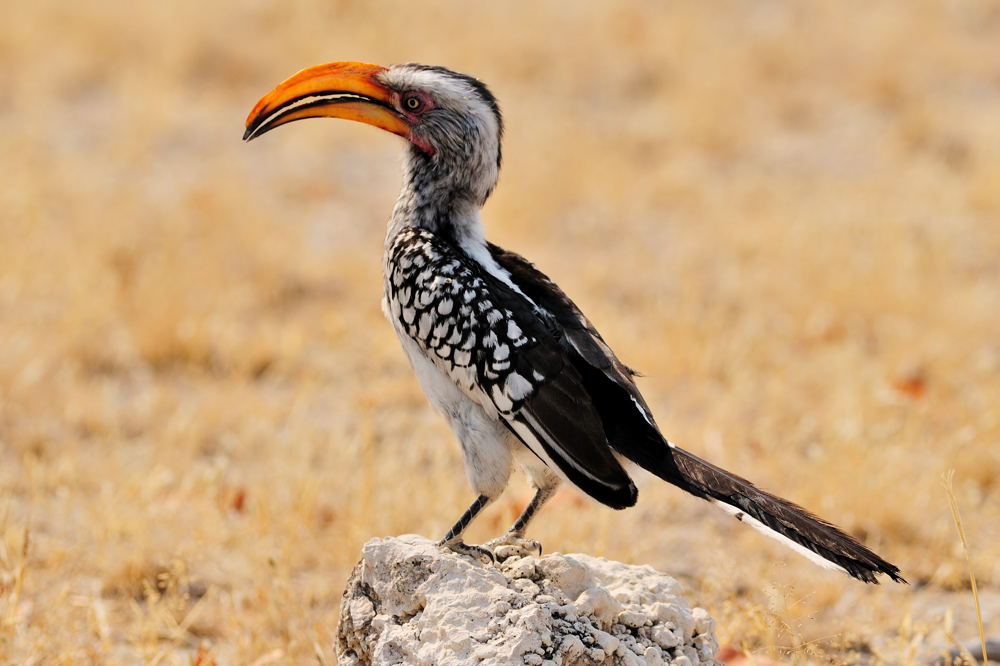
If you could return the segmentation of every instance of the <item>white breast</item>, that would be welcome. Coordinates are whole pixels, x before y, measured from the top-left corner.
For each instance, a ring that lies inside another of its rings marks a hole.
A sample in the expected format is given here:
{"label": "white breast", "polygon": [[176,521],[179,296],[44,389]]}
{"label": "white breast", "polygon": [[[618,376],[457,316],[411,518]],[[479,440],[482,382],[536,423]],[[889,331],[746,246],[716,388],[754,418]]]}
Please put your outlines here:
{"label": "white breast", "polygon": [[[408,358],[422,389],[432,406],[443,415],[460,444],[467,475],[471,486],[476,493],[494,498],[500,495],[506,487],[513,464],[513,451],[521,446],[519,441],[510,433],[499,419],[492,402],[485,398],[483,403],[476,402],[464,392],[426,356],[417,344],[397,324],[395,318],[390,317],[405,353]],[[489,414],[482,404],[488,405],[492,410]]]}

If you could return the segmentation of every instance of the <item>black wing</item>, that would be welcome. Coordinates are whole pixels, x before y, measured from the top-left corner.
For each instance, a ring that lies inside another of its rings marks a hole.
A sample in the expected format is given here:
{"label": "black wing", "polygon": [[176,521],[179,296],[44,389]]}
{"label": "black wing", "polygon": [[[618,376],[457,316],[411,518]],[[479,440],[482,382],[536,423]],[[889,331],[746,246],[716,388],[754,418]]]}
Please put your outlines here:
{"label": "black wing", "polygon": [[397,234],[389,253],[387,298],[391,315],[432,360],[471,398],[504,419],[510,428],[536,455],[598,501],[617,509],[634,505],[638,492],[608,445],[600,415],[582,384],[580,372],[566,357],[542,316],[522,294],[440,237],[425,230],[406,229]]}

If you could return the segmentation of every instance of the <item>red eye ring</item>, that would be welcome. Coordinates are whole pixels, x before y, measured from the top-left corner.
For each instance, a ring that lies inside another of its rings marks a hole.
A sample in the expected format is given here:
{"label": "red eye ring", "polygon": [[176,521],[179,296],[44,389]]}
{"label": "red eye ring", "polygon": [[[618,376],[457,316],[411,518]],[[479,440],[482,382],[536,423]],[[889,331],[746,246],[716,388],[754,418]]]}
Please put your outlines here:
{"label": "red eye ring", "polygon": [[410,122],[418,122],[419,117],[436,107],[434,99],[428,94],[420,90],[408,90],[400,94],[395,103],[398,109],[404,116],[408,117]]}

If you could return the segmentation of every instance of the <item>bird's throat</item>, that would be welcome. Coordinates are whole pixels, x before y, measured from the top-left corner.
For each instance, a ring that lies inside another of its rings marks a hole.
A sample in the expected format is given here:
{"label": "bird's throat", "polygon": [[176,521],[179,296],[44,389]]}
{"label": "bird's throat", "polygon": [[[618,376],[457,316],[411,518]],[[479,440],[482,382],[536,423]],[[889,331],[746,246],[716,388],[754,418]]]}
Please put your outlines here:
{"label": "bird's throat", "polygon": [[[456,246],[462,246],[471,241],[484,238],[480,210],[492,185],[484,190],[479,165],[466,164],[459,168],[442,164],[440,152],[435,158],[413,147],[408,150],[404,160],[402,188],[389,222],[386,243],[390,243],[399,231],[407,227],[424,229],[441,237]],[[486,173],[485,178],[491,178],[495,183],[495,175]]]}

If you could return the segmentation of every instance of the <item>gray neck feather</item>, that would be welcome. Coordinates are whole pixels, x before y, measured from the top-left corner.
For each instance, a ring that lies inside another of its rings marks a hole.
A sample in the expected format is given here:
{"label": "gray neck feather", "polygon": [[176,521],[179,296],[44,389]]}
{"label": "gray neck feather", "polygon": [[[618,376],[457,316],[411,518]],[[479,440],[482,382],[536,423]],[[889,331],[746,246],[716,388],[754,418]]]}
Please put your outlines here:
{"label": "gray neck feather", "polygon": [[491,192],[498,176],[495,151],[483,150],[484,143],[466,135],[465,140],[458,144],[443,146],[431,157],[409,143],[404,157],[402,188],[389,221],[385,243],[387,249],[398,233],[405,227],[422,228],[441,236],[460,248],[472,243],[485,243],[479,211]]}

